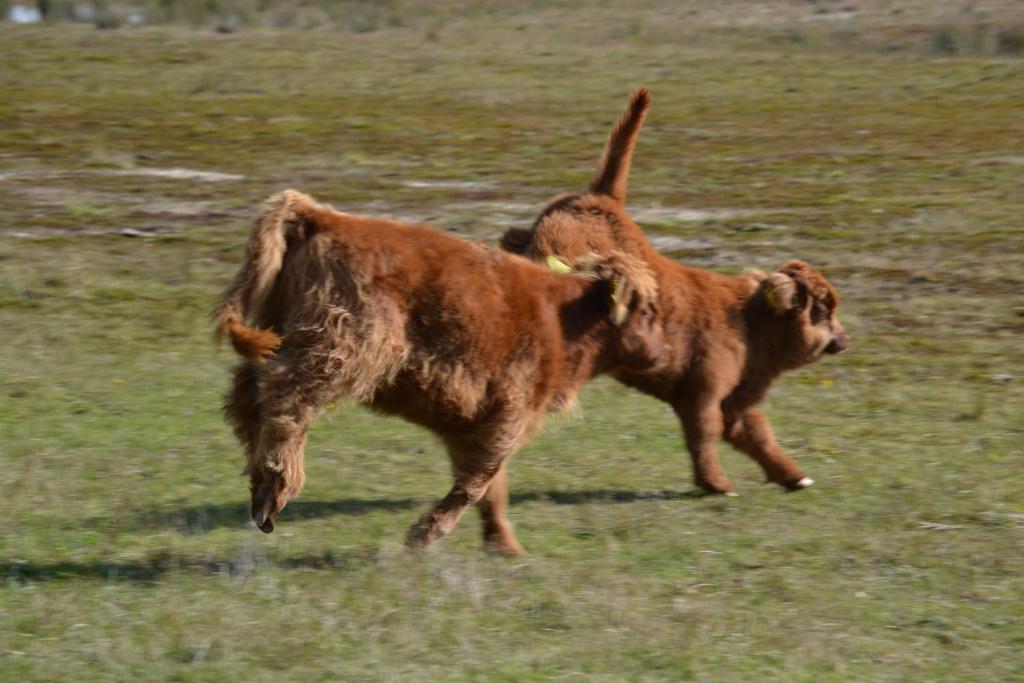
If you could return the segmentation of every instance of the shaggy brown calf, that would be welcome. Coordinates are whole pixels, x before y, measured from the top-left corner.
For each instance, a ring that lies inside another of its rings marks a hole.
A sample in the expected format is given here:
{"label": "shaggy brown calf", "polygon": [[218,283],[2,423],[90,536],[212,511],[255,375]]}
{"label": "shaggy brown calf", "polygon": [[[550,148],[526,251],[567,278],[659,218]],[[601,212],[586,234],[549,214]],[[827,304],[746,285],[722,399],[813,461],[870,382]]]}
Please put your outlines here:
{"label": "shaggy brown calf", "polygon": [[716,444],[721,437],[759,463],[769,480],[795,490],[813,484],[796,462],[778,446],[766,417],[755,408],[779,373],[811,363],[823,354],[837,354],[847,347],[849,339],[836,317],[838,294],[821,274],[802,261],[792,261],[770,275],[752,271],[735,278],[684,266],[658,253],[625,211],[624,202],[633,146],[651,101],[648,90],[634,91],[627,109],[613,128],[589,193],[557,197],[543,210],[530,230],[512,229],[501,239],[504,249],[539,260],[555,254],[571,263],[581,255],[619,250],[638,256],[649,264],[659,285],[659,310],[667,342],[657,362],[644,368],[622,368],[613,373],[620,381],[671,404],[681,421],[687,446],[692,458],[696,485],[711,493],[732,493],[734,489],[717,462]]}
{"label": "shaggy brown calf", "polygon": [[260,529],[271,533],[275,517],[303,485],[303,451],[308,425],[319,408],[339,398],[351,398],[383,413],[399,415],[440,435],[453,463],[454,485],[448,494],[410,528],[406,543],[419,548],[449,533],[469,504],[479,505],[486,544],[498,553],[517,554],[523,552],[507,519],[507,460],[538,428],[546,412],[567,407],[585,382],[601,372],[639,370],[661,354],[662,329],[654,310],[658,287],[641,261],[617,252],[581,261],[578,275],[557,274],[519,257],[426,227],[342,214],[290,189],[269,199],[250,237],[247,255],[218,312],[218,325],[247,360],[239,366],[224,409],[246,451],[251,482],[251,513]]}

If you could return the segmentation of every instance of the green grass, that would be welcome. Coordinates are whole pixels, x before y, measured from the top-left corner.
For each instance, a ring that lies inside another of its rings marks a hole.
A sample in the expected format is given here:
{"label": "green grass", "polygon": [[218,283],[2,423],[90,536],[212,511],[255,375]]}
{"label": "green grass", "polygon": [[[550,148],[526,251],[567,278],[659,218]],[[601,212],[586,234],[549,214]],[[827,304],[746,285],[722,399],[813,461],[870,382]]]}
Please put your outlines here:
{"label": "green grass", "polygon": [[[793,3],[776,19],[748,26],[745,11],[697,3],[698,13],[654,5],[501,9],[482,3],[448,16],[423,10],[403,24],[367,31],[244,30],[228,35],[177,28],[0,27],[0,473],[0,681],[622,680],[799,681],[1013,680],[1024,676],[1024,367],[1022,123],[1019,99],[1024,61],[1005,55],[935,53],[931,40],[954,21],[913,2],[898,16],[883,2],[867,2],[838,37],[808,3]],[[411,557],[399,545],[408,524],[449,486],[447,456],[429,435],[400,421],[341,406],[317,421],[308,446],[308,485],[267,537],[248,525],[241,455],[217,409],[234,357],[213,344],[208,312],[241,258],[249,223],[264,196],[292,185],[346,210],[432,221],[468,237],[493,240],[508,226],[526,226],[550,194],[582,188],[630,88],[651,86],[656,101],[638,146],[629,202],[682,261],[729,272],[805,258],[828,274],[844,298],[841,316],[853,338],[851,351],[781,379],[765,405],[782,442],[819,483],[792,496],[762,483],[756,465],[723,446],[723,460],[741,495],[730,499],[694,497],[676,421],[667,407],[601,379],[583,392],[581,413],[554,418],[512,466],[513,522],[530,555],[507,562],[483,554],[474,513],[434,551]],[[216,181],[156,176],[152,168],[231,174]],[[993,18],[1010,5],[989,2]]]}

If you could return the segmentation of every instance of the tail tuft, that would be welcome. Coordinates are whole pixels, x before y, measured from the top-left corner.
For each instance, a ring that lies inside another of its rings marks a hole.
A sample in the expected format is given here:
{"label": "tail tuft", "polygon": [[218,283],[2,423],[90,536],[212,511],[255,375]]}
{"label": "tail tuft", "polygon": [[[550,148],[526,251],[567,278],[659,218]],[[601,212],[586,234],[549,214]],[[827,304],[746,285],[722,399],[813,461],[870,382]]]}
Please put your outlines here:
{"label": "tail tuft", "polygon": [[252,360],[260,361],[274,354],[282,342],[281,337],[271,329],[250,326],[246,320],[260,320],[267,299],[275,284],[283,262],[289,238],[304,238],[307,233],[304,228],[305,218],[301,213],[319,206],[310,197],[293,190],[286,190],[268,199],[250,237],[245,259],[235,280],[225,293],[220,306],[215,314],[219,333],[227,335],[236,351],[241,355]]}
{"label": "tail tuft", "polygon": [[275,354],[281,343],[281,337],[272,330],[249,327],[236,315],[226,315],[219,322],[219,330],[229,336],[232,345],[236,352],[242,356],[251,360],[261,361]]}

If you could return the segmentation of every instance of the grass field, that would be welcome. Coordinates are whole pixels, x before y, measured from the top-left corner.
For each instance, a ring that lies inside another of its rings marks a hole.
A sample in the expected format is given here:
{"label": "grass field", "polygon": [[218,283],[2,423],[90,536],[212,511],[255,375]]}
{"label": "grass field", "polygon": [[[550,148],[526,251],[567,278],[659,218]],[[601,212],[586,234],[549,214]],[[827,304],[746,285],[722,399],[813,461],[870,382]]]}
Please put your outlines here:
{"label": "grass field", "polygon": [[[454,5],[362,30],[247,29],[228,34],[177,27],[98,30],[88,25],[0,26],[0,497],[0,681],[624,680],[787,681],[1024,681],[1024,107],[1024,62],[1005,38],[1022,25],[1012,2],[937,3],[827,2],[713,3]],[[324,414],[310,435],[307,487],[266,537],[249,524],[241,452],[218,413],[233,354],[213,344],[208,313],[241,259],[250,221],[264,196],[292,185],[348,211],[423,220],[491,242],[508,226],[526,226],[550,195],[582,188],[630,88],[644,84],[656,99],[637,150],[629,207],[661,248],[689,264],[730,272],[803,258],[824,270],[845,298],[840,315],[853,339],[851,350],[780,380],[765,406],[783,443],[819,483],[791,496],[761,482],[756,465],[723,446],[723,463],[740,490],[737,498],[696,497],[676,421],[667,407],[602,379],[585,390],[579,414],[556,417],[512,464],[513,522],[530,555],[509,562],[482,553],[475,513],[430,553],[411,557],[400,547],[406,526],[450,485],[445,453],[427,433],[344,405]]]}

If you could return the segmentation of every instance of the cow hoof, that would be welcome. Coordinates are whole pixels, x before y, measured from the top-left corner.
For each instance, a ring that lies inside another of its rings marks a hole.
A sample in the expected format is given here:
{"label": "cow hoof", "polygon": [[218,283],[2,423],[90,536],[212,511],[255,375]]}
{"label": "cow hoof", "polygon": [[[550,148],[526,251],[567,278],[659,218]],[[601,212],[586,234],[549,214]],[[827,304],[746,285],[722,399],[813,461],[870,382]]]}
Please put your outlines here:
{"label": "cow hoof", "polygon": [[486,551],[493,555],[511,558],[525,555],[525,550],[518,542],[504,543],[492,542],[485,545]]}

